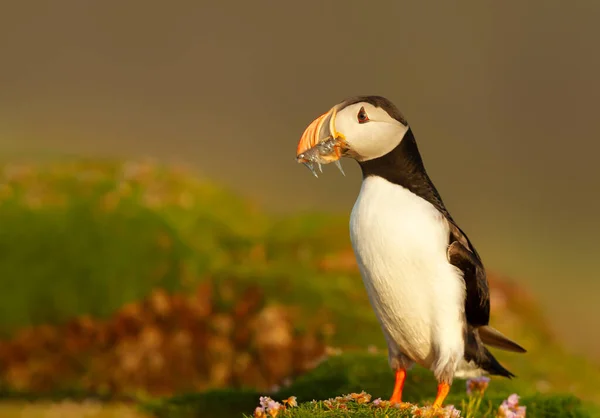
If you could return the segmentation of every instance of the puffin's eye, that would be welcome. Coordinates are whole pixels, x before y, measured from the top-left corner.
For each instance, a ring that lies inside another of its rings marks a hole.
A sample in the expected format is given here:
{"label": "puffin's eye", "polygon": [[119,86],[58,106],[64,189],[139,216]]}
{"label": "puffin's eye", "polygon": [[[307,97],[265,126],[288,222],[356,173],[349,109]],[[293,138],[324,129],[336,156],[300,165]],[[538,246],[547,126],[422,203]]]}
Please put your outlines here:
{"label": "puffin's eye", "polygon": [[369,121],[369,119],[363,106],[361,108],[358,113],[357,118],[359,123],[365,123]]}

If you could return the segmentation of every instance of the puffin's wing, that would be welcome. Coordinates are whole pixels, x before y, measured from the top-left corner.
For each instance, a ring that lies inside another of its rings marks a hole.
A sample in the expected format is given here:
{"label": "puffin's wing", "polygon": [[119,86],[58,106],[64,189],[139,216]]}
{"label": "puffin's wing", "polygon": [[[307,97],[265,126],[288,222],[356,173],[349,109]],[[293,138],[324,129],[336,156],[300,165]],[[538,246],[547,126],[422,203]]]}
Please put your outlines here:
{"label": "puffin's wing", "polygon": [[474,327],[483,326],[489,324],[490,312],[490,300],[488,284],[484,267],[477,253],[473,250],[467,237],[454,222],[449,221],[450,227],[450,244],[447,251],[448,258],[450,263],[462,271],[466,287],[465,311],[467,322]]}
{"label": "puffin's wing", "polygon": [[477,333],[482,342],[491,346],[509,351],[524,353],[525,349],[495,329],[488,325],[490,314],[490,303],[489,288],[484,267],[479,256],[466,235],[450,218],[450,244],[447,251],[449,262],[462,271],[466,287],[465,313],[468,324],[477,329]]}

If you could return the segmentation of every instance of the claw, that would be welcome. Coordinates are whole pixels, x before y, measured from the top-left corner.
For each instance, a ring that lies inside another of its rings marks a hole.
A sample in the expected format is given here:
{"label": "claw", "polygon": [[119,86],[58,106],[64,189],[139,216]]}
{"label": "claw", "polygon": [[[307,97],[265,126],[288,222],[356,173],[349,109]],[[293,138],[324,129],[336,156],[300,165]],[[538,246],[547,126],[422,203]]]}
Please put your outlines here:
{"label": "claw", "polygon": [[314,176],[318,178],[318,176],[313,166],[312,162],[304,162],[303,164],[312,172]]}
{"label": "claw", "polygon": [[320,172],[322,173],[323,171],[321,163],[317,162]]}
{"label": "claw", "polygon": [[335,164],[337,167],[341,172],[345,177],[345,173],[343,169],[340,161],[336,159]]}

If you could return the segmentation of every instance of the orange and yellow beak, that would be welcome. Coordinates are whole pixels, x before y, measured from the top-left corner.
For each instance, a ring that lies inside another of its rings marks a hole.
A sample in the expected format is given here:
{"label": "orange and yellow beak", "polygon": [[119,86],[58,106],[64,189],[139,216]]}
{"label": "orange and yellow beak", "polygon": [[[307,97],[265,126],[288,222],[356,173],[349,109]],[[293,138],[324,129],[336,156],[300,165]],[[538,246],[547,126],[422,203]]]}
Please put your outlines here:
{"label": "orange and yellow beak", "polygon": [[[298,143],[296,156],[297,162],[302,163],[308,167],[316,177],[316,173],[311,164],[316,163],[321,169],[321,164],[328,164],[335,161],[339,169],[343,172],[339,163],[340,159],[347,148],[344,135],[335,129],[335,120],[337,112],[337,107],[334,107],[327,112],[321,115],[309,124],[303,133]],[[317,145],[325,145],[326,140],[328,147],[317,147]]]}

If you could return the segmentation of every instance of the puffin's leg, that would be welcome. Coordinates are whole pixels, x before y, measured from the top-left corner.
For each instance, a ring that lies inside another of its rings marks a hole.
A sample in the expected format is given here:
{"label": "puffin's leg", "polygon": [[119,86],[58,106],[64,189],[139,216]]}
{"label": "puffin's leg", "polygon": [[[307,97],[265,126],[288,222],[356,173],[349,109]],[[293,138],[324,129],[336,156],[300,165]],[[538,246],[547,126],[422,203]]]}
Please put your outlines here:
{"label": "puffin's leg", "polygon": [[390,403],[402,403],[402,393],[406,377],[406,369],[401,367],[396,370],[395,375],[395,384],[392,395],[390,399]]}
{"label": "puffin's leg", "polygon": [[[438,383],[437,394],[433,406],[436,408],[441,408],[450,390],[459,360],[461,357],[458,350],[453,353],[449,350],[439,356],[434,367],[434,374]],[[464,348],[460,349],[464,351]]]}
{"label": "puffin's leg", "polygon": [[443,403],[449,392],[451,385],[451,384],[444,382],[442,382],[438,384],[437,395],[435,400],[433,406],[441,408]]}
{"label": "puffin's leg", "polygon": [[395,371],[395,383],[392,395],[390,399],[390,403],[402,403],[402,394],[404,385],[407,375],[407,370],[411,368],[414,363],[407,357],[398,351],[393,344],[388,344],[388,358],[390,367]]}
{"label": "puffin's leg", "polygon": [[[463,307],[462,303],[456,304],[446,304],[444,309],[439,309],[436,313],[436,326],[437,334],[435,334],[433,344],[435,359],[431,367],[438,384],[436,397],[433,406],[436,408],[441,408],[450,390],[456,372],[460,362],[464,358],[465,348],[465,338],[466,326],[463,313],[460,312]],[[455,297],[454,300],[458,301],[461,297]],[[460,291],[455,293],[460,296]]]}

